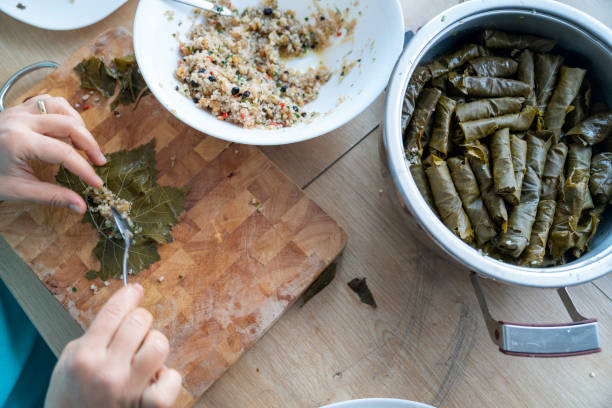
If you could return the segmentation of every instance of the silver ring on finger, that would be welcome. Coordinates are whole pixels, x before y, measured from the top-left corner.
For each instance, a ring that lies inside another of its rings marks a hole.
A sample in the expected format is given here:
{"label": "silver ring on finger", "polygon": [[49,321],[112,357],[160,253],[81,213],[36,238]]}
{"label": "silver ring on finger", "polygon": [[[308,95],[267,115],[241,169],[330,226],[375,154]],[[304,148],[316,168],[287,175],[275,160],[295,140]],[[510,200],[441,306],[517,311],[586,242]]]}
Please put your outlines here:
{"label": "silver ring on finger", "polygon": [[42,99],[38,99],[37,101],[37,105],[40,113],[42,114],[46,114],[47,112],[47,110],[44,102]]}

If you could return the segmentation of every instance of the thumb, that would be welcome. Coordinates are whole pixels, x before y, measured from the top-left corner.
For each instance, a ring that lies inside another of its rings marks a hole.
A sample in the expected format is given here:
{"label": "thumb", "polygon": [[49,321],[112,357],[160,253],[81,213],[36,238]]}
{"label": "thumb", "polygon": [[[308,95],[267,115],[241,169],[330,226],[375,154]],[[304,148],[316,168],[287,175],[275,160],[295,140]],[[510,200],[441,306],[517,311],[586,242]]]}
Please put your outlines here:
{"label": "thumb", "polygon": [[24,201],[60,207],[69,208],[75,212],[80,214],[84,214],[86,209],[86,205],[83,199],[75,192],[71,190],[52,183],[42,182],[37,180],[17,179],[8,183],[6,191],[9,194],[7,200],[14,201]]}
{"label": "thumb", "polygon": [[164,367],[159,371],[157,380],[147,387],[142,395],[141,407],[146,408],[169,407],[173,406],[179,394],[181,388],[182,378],[180,374],[176,370]]}

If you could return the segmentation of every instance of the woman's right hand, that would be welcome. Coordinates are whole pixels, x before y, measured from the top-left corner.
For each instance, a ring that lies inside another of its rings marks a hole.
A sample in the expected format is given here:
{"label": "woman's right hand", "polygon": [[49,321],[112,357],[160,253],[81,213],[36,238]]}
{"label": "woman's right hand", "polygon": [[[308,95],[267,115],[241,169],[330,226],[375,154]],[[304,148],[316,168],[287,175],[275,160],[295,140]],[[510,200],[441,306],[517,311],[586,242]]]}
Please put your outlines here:
{"label": "woman's right hand", "polygon": [[[0,201],[27,201],[69,208],[78,213],[84,214],[86,207],[85,202],[76,192],[52,183],[42,182],[36,178],[28,161],[33,160],[40,160],[50,163],[61,164],[88,184],[94,187],[101,187],[103,183],[92,167],[70,144],[63,141],[71,142],[75,147],[84,151],[92,162],[97,165],[105,164],[106,160],[93,136],[87,129],[81,117],[64,98],[40,95],[0,113]],[[44,101],[47,113],[41,114],[38,107],[38,100]]]}
{"label": "woman's right hand", "polygon": [[143,288],[137,284],[131,284],[118,290],[101,309],[84,336],[69,343],[63,351],[53,372],[45,404],[46,408],[109,407],[141,407],[146,408],[171,407],[177,398],[181,385],[181,375],[175,370],[167,368],[164,364],[169,352],[168,340],[160,331],[150,329],[153,317],[147,310],[138,307],[143,295]]}

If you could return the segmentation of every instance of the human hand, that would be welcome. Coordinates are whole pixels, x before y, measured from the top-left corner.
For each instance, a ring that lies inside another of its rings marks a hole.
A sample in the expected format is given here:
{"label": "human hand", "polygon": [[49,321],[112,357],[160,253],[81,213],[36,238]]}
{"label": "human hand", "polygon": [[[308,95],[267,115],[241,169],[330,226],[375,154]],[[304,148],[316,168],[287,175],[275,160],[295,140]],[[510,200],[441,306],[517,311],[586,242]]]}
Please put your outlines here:
{"label": "human hand", "polygon": [[[85,151],[90,160],[97,165],[105,164],[106,160],[93,136],[86,128],[81,116],[69,104],[64,98],[41,95],[30,99],[24,103],[0,112],[0,201],[24,201],[40,203],[69,208],[83,215],[86,209],[86,203],[76,192],[58,185],[39,181],[34,175],[28,160],[40,160],[51,163],[61,164],[91,186],[100,187],[103,183],[89,163],[69,144],[62,141],[71,141],[75,147]],[[37,100],[43,100],[48,114],[41,114],[37,104]]]}
{"label": "human hand", "polygon": [[45,404],[46,408],[97,407],[170,407],[174,404],[181,386],[181,376],[177,371],[165,367],[164,363],[169,351],[168,340],[160,331],[150,329],[152,317],[148,311],[137,307],[142,299],[143,289],[139,284],[131,284],[118,290],[101,309],[84,336],[71,342],[65,347],[53,372]]}

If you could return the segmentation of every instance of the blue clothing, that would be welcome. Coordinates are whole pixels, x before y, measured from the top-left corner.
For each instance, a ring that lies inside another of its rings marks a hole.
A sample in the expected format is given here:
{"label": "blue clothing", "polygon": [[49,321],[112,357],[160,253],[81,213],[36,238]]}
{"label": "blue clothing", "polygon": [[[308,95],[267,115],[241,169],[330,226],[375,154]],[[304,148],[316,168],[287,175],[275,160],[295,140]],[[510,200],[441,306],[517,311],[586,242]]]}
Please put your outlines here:
{"label": "blue clothing", "polygon": [[10,408],[17,407],[23,408],[34,407],[42,407],[52,371],[57,360],[1,279],[0,280],[0,407]]}

